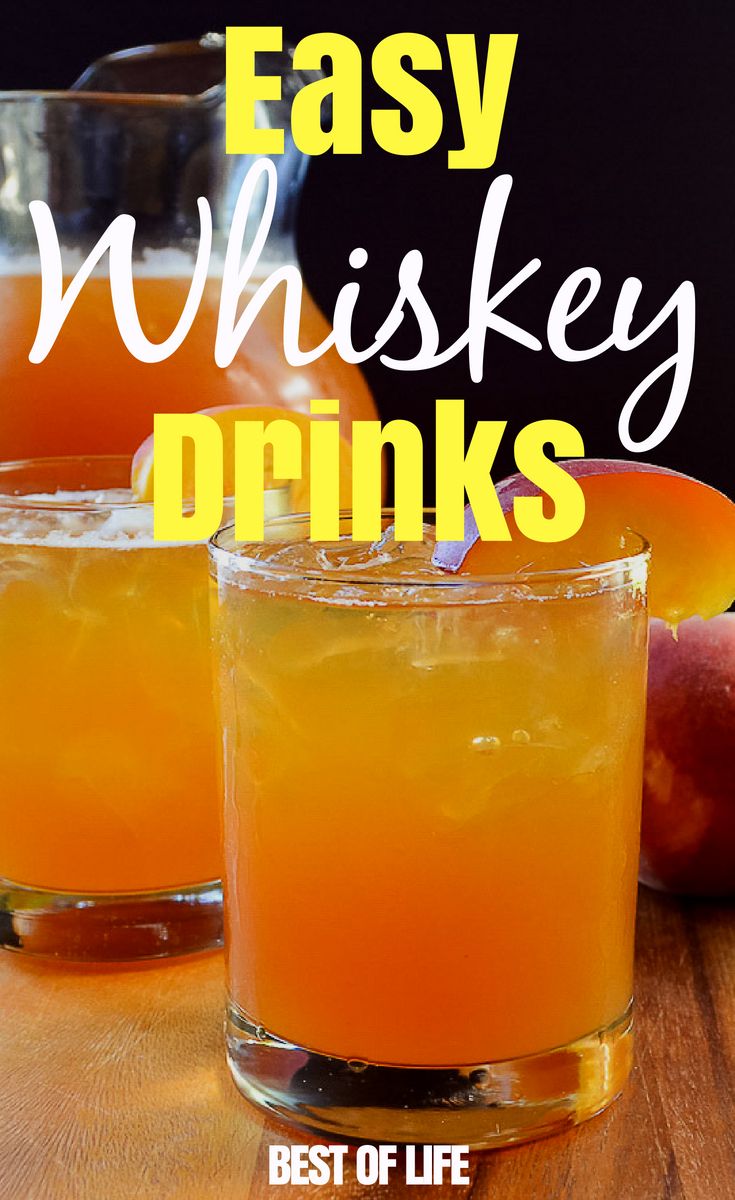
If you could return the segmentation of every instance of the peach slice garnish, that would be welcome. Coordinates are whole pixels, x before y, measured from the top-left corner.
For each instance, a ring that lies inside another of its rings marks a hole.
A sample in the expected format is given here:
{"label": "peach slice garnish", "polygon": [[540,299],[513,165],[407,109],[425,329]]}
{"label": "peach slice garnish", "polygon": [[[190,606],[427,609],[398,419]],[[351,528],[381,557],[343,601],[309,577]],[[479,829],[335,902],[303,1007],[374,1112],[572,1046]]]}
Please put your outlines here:
{"label": "peach slice garnish", "polygon": [[[234,495],[235,485],[234,452],[236,423],[249,420],[268,422],[284,418],[294,423],[301,431],[304,448],[301,479],[290,481],[289,508],[292,512],[309,512],[310,458],[309,447],[312,421],[321,419],[274,406],[251,406],[229,405],[206,408],[199,411],[216,421],[222,431],[224,448],[224,491],[226,496]],[[131,487],[136,500],[152,501],[154,494],[154,468],[153,435],[151,434],[139,447],[134,456],[131,469]],[[348,508],[351,503],[351,484],[352,480],[351,447],[344,437],[340,437],[340,506]],[[191,496],[194,490],[193,451],[184,447],[183,488],[184,496]],[[273,488],[289,481],[281,481],[273,477],[272,448],[266,445],[264,457],[264,479],[266,488]]]}
{"label": "peach slice garnish", "polygon": [[513,475],[499,484],[496,491],[512,534],[511,542],[482,542],[469,506],[465,513],[465,539],[461,542],[438,543],[434,553],[435,564],[449,571],[477,575],[494,575],[530,570],[552,570],[604,562],[620,556],[630,531],[643,537],[651,546],[649,612],[673,626],[691,616],[711,617],[726,610],[735,598],[735,504],[720,492],[685,475],[650,464],[617,460],[575,459],[558,464],[581,483],[587,508],[581,531],[562,543],[541,543],[528,540],[518,530],[513,517],[513,503],[516,497],[538,495],[540,490],[521,475]]}

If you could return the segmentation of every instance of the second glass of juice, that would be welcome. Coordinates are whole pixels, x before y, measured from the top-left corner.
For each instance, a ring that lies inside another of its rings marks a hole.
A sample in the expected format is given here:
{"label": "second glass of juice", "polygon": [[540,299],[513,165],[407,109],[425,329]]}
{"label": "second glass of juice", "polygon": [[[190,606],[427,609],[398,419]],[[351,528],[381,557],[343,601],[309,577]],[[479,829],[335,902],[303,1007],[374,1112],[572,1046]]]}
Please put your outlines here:
{"label": "second glass of juice", "polygon": [[618,1094],[630,1069],[632,972],[647,648],[646,551],[638,544],[613,562],[556,572],[487,578],[451,577],[431,565],[432,529],[421,544],[396,544],[389,527],[380,543],[310,544],[307,519],[271,522],[266,544],[238,546],[227,529],[211,545],[220,708],[225,742],[226,938],[230,997],[227,1053],[236,1084],[251,1101],[313,1130],[370,1140],[500,1145],[552,1132],[598,1113]]}
{"label": "second glass of juice", "polygon": [[55,458],[0,465],[0,895],[0,944],[23,952],[73,960],[124,960],[184,953],[221,944],[222,929],[218,758],[211,688],[206,546],[153,543],[151,504],[134,504],[129,490],[130,462],[128,458]]}

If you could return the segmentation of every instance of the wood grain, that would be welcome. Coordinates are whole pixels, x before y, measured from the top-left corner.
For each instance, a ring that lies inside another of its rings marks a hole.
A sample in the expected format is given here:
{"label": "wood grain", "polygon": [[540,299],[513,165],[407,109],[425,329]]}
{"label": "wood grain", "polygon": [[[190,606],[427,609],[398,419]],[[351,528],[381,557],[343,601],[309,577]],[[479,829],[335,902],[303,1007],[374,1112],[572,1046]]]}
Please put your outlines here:
{"label": "wood grain", "polygon": [[[222,1053],[223,966],[219,955],[136,970],[73,971],[27,963],[6,953],[0,962],[0,1200],[271,1200],[278,1192],[267,1181],[267,1146],[306,1138],[264,1120],[239,1097],[229,1079]],[[400,1168],[389,1188],[359,1187],[349,1162],[343,1187],[288,1187],[287,1196],[350,1200],[389,1193],[390,1198],[486,1200],[735,1200],[735,908],[678,901],[643,891],[639,912],[637,1064],[625,1096],[605,1115],[565,1135],[512,1150],[473,1155],[470,1185],[440,1188],[405,1185]]]}

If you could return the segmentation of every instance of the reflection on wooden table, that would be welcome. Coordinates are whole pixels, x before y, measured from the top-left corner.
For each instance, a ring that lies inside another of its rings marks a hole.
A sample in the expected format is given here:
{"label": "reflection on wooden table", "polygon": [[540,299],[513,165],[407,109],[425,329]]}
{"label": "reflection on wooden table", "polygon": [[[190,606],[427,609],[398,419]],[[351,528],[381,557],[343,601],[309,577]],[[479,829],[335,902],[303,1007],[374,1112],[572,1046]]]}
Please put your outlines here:
{"label": "reflection on wooden table", "polygon": [[[223,970],[220,955],[132,970],[71,971],[24,962],[6,953],[0,962],[1,1200],[241,1200],[274,1194],[267,1180],[268,1144],[305,1141],[306,1137],[265,1120],[239,1097],[229,1078],[222,1051]],[[343,1187],[319,1187],[320,1200],[377,1194],[441,1200],[441,1195],[517,1200],[727,1200],[735,1192],[735,908],[682,902],[642,891],[639,917],[637,1065],[626,1093],[607,1114],[568,1134],[513,1150],[472,1155],[469,1186],[406,1187],[400,1165],[389,1188],[360,1187],[348,1162]],[[288,1187],[288,1195],[316,1194],[317,1188]]]}

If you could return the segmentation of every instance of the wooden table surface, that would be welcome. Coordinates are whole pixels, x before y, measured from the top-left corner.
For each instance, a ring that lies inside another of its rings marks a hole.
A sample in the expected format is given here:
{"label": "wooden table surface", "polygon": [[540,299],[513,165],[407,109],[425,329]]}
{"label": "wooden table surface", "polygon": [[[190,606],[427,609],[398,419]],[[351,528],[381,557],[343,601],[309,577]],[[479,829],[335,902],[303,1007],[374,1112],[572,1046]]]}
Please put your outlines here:
{"label": "wooden table surface", "polygon": [[[285,1194],[267,1183],[267,1145],[307,1139],[263,1119],[239,1097],[228,1077],[222,1053],[222,962],[219,954],[133,971],[75,972],[26,962],[0,951],[0,1197],[5,1200],[241,1200]],[[394,1197],[512,1200],[734,1200],[735,1191],[735,907],[676,901],[643,890],[639,911],[637,1065],[625,1095],[604,1116],[556,1138],[505,1151],[472,1155],[469,1186],[407,1186],[399,1169],[388,1188],[358,1186],[348,1163],[343,1187],[287,1187],[285,1195],[349,1199],[374,1193]]]}

